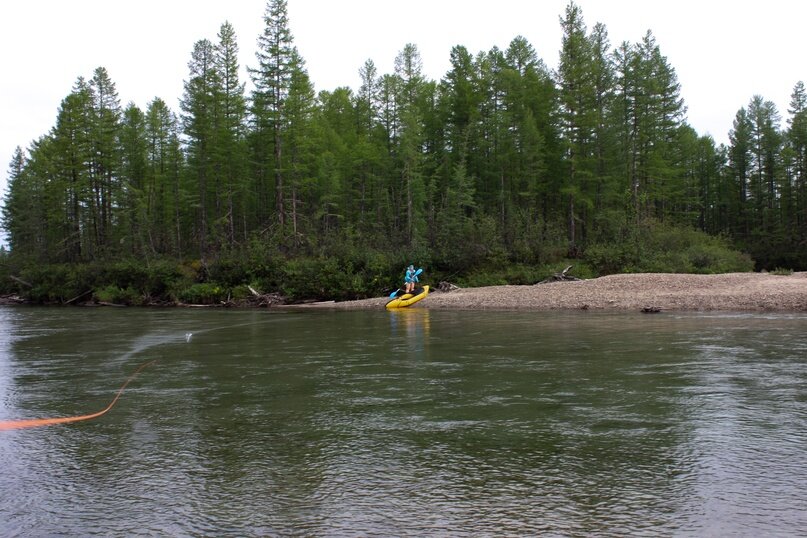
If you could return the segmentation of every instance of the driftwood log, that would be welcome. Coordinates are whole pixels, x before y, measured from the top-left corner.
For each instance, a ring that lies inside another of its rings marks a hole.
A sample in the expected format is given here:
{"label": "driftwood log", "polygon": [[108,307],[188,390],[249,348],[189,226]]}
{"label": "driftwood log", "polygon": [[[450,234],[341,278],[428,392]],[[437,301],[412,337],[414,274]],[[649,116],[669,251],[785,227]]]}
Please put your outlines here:
{"label": "driftwood log", "polygon": [[286,300],[281,294],[276,292],[274,293],[262,294],[260,293],[250,286],[248,286],[249,291],[253,294],[253,303],[261,307],[268,307],[285,304]]}
{"label": "driftwood log", "polygon": [[442,292],[449,292],[454,291],[459,289],[461,288],[452,283],[446,281],[442,281],[438,284],[437,289]]}
{"label": "driftwood log", "polygon": [[549,277],[542,281],[538,282],[538,284],[542,284],[551,282],[566,281],[578,281],[582,279],[575,277],[568,274],[568,272],[573,266],[571,265],[566,267],[563,271],[559,273],[555,273]]}

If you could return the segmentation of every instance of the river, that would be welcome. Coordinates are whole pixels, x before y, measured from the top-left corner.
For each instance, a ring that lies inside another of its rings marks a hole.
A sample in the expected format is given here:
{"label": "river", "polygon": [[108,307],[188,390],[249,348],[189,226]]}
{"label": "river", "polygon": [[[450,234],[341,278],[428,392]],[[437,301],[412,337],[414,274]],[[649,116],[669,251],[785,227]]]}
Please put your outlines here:
{"label": "river", "polygon": [[642,314],[581,312],[321,311],[194,309],[0,308],[0,421],[80,415],[102,410],[137,367],[156,360],[136,375],[110,411],[92,421],[0,432],[0,530],[2,536],[100,535],[241,536],[613,536],[617,535],[804,536],[807,532],[807,320],[806,314]]}

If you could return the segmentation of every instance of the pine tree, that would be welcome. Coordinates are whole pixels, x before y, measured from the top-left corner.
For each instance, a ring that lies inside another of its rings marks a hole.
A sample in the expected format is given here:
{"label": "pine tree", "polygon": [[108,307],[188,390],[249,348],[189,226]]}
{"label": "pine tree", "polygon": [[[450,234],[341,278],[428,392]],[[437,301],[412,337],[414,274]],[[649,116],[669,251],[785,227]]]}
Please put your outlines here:
{"label": "pine tree", "polygon": [[95,240],[98,249],[105,252],[114,244],[113,237],[114,210],[117,206],[123,204],[123,190],[120,181],[121,151],[118,138],[122,113],[117,91],[105,68],[97,67],[89,84],[92,98],[93,118],[91,135],[93,147],[93,157],[90,165],[92,196],[91,210],[94,222]]}
{"label": "pine tree", "polygon": [[790,105],[788,111],[790,115],[787,121],[788,125],[786,140],[792,153],[791,178],[795,199],[796,222],[794,224],[800,232],[802,239],[807,239],[807,92],[804,83],[800,81],[795,86],[791,95]]}
{"label": "pine tree", "polygon": [[[237,235],[245,241],[247,237],[247,198],[248,188],[243,179],[247,170],[246,157],[246,139],[245,135],[246,107],[244,92],[244,84],[239,81],[238,47],[234,29],[230,23],[226,22],[221,27],[218,36],[219,40],[214,51],[214,63],[220,85],[217,92],[216,119],[216,139],[215,166],[218,170],[222,185],[221,192],[224,205],[224,222],[226,241],[231,246],[235,245]],[[240,233],[236,235],[237,225],[240,229]]]}
{"label": "pine tree", "polygon": [[679,135],[686,109],[680,95],[680,88],[675,71],[661,53],[652,32],[648,31],[639,44],[632,46],[624,42],[615,52],[615,63],[617,70],[617,82],[616,109],[621,120],[620,133],[620,149],[630,195],[632,212],[638,224],[648,217],[662,219],[674,206],[671,193],[681,192],[682,170],[674,150],[675,140]]}
{"label": "pine tree", "polygon": [[587,36],[587,31],[580,9],[574,2],[570,2],[561,21],[563,32],[562,46],[557,77],[559,86],[561,127],[567,166],[566,181],[562,191],[568,198],[568,208],[567,212],[569,251],[574,254],[578,248],[578,239],[577,223],[584,219],[583,215],[594,205],[590,184],[593,178],[595,165],[591,144],[597,124],[594,105],[596,91],[594,85],[592,44]]}
{"label": "pine tree", "polygon": [[358,120],[357,131],[358,137],[353,148],[355,173],[358,177],[359,214],[357,227],[360,232],[372,238],[372,243],[376,238],[386,236],[386,223],[391,212],[389,205],[388,191],[383,180],[383,163],[387,149],[386,140],[380,122],[380,107],[381,103],[380,90],[381,81],[376,66],[369,58],[359,70],[361,84],[355,99],[355,107]]}
{"label": "pine tree", "polygon": [[[291,84],[295,50],[292,36],[289,26],[286,0],[269,0],[264,16],[265,28],[258,40],[258,67],[249,70],[255,87],[252,99],[252,112],[254,124],[253,143],[253,160],[256,164],[255,173],[261,195],[265,192],[264,184],[270,176],[274,181],[274,201],[277,220],[282,229],[286,221],[283,150],[285,134],[284,106]],[[266,147],[272,148],[271,155],[264,152]]]}
{"label": "pine tree", "polygon": [[781,194],[778,188],[779,158],[781,150],[781,138],[779,132],[780,117],[773,102],[764,100],[761,96],[757,95],[752,98],[748,108],[748,115],[751,127],[750,138],[752,160],[751,169],[751,186],[750,193],[752,198],[755,218],[754,231],[759,232],[761,230],[770,231],[773,223],[773,212]]}
{"label": "pine tree", "polygon": [[423,157],[421,149],[424,140],[423,119],[419,102],[424,88],[424,80],[422,74],[422,61],[417,47],[410,43],[400,51],[395,60],[395,76],[399,82],[396,105],[400,107],[400,137],[398,147],[399,172],[401,177],[405,220],[403,230],[405,243],[411,247],[425,232],[424,222],[425,183],[423,172]]}
{"label": "pine tree", "polygon": [[52,259],[74,262],[91,260],[97,251],[101,200],[96,198],[102,193],[93,168],[95,160],[92,132],[94,120],[92,91],[84,78],[79,78],[72,92],[63,100],[59,110],[53,134],[52,158],[53,174],[49,187],[61,200],[52,207],[60,210],[49,214],[58,224],[52,228],[63,248],[52,252]]}
{"label": "pine tree", "polygon": [[612,122],[615,105],[614,95],[615,87],[615,75],[611,48],[607,30],[603,24],[597,22],[588,37],[592,57],[591,74],[593,85],[593,95],[592,110],[594,125],[591,144],[593,173],[595,180],[594,206],[595,218],[602,224],[596,228],[611,227],[608,216],[614,208],[621,208],[622,194],[617,182],[618,171],[615,167],[617,146],[616,129]]}
{"label": "pine tree", "polygon": [[119,225],[120,243],[127,246],[127,253],[141,256],[156,253],[153,240],[154,232],[151,228],[159,228],[162,223],[152,218],[141,208],[147,191],[147,155],[146,122],[145,115],[136,105],[130,104],[124,111],[120,129],[121,161],[120,181],[124,186],[120,204],[116,209]]}
{"label": "pine tree", "polygon": [[4,211],[7,218],[4,225],[9,233],[9,241],[15,258],[43,263],[66,260],[64,249],[66,224],[64,184],[56,180],[55,165],[55,151],[54,136],[46,135],[33,142],[30,147],[27,160],[22,152],[16,152],[10,167],[9,190]]}
{"label": "pine tree", "polygon": [[479,114],[479,101],[481,96],[475,87],[475,81],[478,77],[474,63],[474,58],[464,46],[456,46],[451,49],[450,58],[451,68],[441,82],[441,97],[444,103],[444,125],[448,150],[458,155],[462,153],[461,149],[467,146],[471,137],[471,130]]}
{"label": "pine tree", "polygon": [[2,215],[0,217],[0,227],[8,233],[8,238],[12,253],[25,252],[25,250],[33,251],[37,241],[37,228],[43,224],[35,218],[36,211],[41,210],[42,200],[37,199],[31,182],[24,175],[26,160],[22,148],[17,146],[9,164],[7,179],[8,187],[3,199]]}
{"label": "pine tree", "polygon": [[217,92],[220,84],[215,66],[214,47],[209,40],[204,39],[195,43],[189,65],[189,78],[185,83],[185,90],[181,101],[183,130],[186,138],[189,170],[197,185],[198,201],[198,216],[196,230],[200,258],[204,261],[208,254],[209,244],[210,218],[215,200],[210,199],[215,187],[214,152],[215,152]]}
{"label": "pine tree", "polygon": [[313,123],[316,105],[314,88],[311,82],[302,59],[295,50],[292,55],[291,72],[291,80],[283,114],[287,126],[285,135],[286,161],[284,172],[287,177],[287,198],[283,206],[288,208],[291,233],[295,246],[301,246],[303,234],[302,225],[303,211],[306,195],[311,198],[314,156],[313,146],[315,137]]}
{"label": "pine tree", "polygon": [[730,211],[731,219],[730,228],[733,236],[744,243],[748,241],[750,233],[750,222],[748,206],[749,194],[749,187],[752,165],[751,132],[752,127],[746,108],[741,108],[737,113],[734,120],[732,129],[729,134],[730,143],[729,154],[729,167],[731,179]]}
{"label": "pine tree", "polygon": [[192,206],[190,193],[183,181],[183,157],[180,147],[177,117],[161,98],[155,98],[149,103],[146,113],[147,167],[144,194],[145,199],[140,207],[148,221],[162,223],[149,238],[158,252],[171,255],[181,259],[188,234],[188,224],[189,219],[188,211]]}
{"label": "pine tree", "polygon": [[359,119],[359,128],[367,137],[371,136],[373,129],[376,124],[378,111],[377,110],[379,98],[378,77],[377,69],[373,61],[368,59],[359,70],[361,83],[357,97],[357,112]]}

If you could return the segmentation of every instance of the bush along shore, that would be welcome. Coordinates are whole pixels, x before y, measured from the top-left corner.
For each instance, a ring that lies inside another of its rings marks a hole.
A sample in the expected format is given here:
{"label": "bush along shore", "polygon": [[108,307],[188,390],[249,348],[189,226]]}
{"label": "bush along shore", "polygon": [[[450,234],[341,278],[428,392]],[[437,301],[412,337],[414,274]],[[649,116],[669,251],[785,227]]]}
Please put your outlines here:
{"label": "bush along shore", "polygon": [[101,305],[156,306],[192,305],[219,306],[269,306],[330,301],[338,303],[386,296],[402,283],[404,265],[413,262],[425,269],[422,281],[435,287],[439,282],[449,282],[463,288],[536,284],[547,280],[567,269],[563,274],[584,280],[620,273],[718,274],[752,272],[755,266],[749,257],[732,249],[722,240],[689,230],[667,230],[644,237],[644,242],[592,245],[573,259],[557,256],[525,261],[508,258],[495,252],[459,263],[447,261],[424,250],[418,254],[407,254],[354,250],[348,255],[290,257],[245,251],[206,262],[164,259],[147,261],[131,259],[107,262],[60,264],[36,264],[8,254],[0,256],[0,294],[6,304],[19,302],[48,305]]}

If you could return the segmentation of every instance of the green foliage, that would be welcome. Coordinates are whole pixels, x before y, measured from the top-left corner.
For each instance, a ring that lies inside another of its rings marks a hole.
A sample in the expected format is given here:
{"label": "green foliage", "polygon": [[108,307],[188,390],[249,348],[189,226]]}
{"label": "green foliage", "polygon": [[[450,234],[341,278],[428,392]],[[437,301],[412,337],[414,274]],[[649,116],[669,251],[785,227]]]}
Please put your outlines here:
{"label": "green foliage", "polygon": [[363,66],[359,91],[344,87],[315,93],[302,57],[294,45],[285,0],[268,1],[248,97],[239,76],[237,37],[231,24],[222,24],[216,42],[203,38],[193,45],[179,117],[157,98],[143,112],[132,104],[122,111],[115,86],[104,67],[79,80],[60,105],[53,128],[25,151],[17,149],[10,164],[1,223],[9,238],[16,276],[28,276],[35,289],[1,284],[43,302],[66,302],[90,291],[121,301],[167,301],[206,295],[193,284],[211,284],[240,297],[248,284],[295,299],[345,299],[377,295],[399,283],[401,268],[411,262],[427,267],[427,277],[469,284],[537,282],[566,258],[579,270],[600,274],[630,271],[720,272],[749,269],[748,251],[760,268],[807,267],[807,224],[807,99],[803,84],[795,85],[786,130],[773,104],[757,95],[738,113],[726,147],[686,125],[678,78],[650,30],[640,41],[612,47],[604,25],[587,28],[580,8],[572,1],[561,19],[560,62],[552,74],[524,36],[473,55],[462,45],[451,49],[449,70],[440,82],[426,79],[417,47],[408,43],[397,56],[393,73],[380,73],[370,60]]}
{"label": "green foliage", "polygon": [[139,292],[131,287],[123,289],[114,285],[109,285],[102,288],[94,290],[93,297],[96,301],[101,302],[132,306],[139,306],[144,304],[144,298]]}
{"label": "green foliage", "polygon": [[24,295],[27,299],[36,303],[48,304],[68,302],[82,296],[88,296],[95,286],[95,273],[88,265],[78,265],[59,264],[46,266],[38,265],[29,267],[21,271],[22,278],[34,286],[24,291]]}
{"label": "green foliage", "polygon": [[356,298],[356,293],[364,289],[364,282],[360,273],[356,273],[352,264],[333,258],[301,258],[290,260],[286,263],[283,270],[284,275],[280,290],[283,295],[300,300],[306,300],[323,298],[332,299]]}
{"label": "green foliage", "polygon": [[243,259],[232,257],[231,258],[221,259],[210,264],[207,269],[207,278],[211,281],[229,288],[248,282],[251,278],[248,264]]}
{"label": "green foliage", "polygon": [[233,287],[230,293],[230,297],[232,300],[237,302],[246,300],[252,296],[252,293],[247,285],[244,284]]}
{"label": "green foliage", "polygon": [[177,264],[169,261],[155,262],[148,266],[133,260],[106,264],[71,264],[31,265],[19,269],[19,277],[34,285],[30,289],[18,286],[17,291],[33,302],[47,304],[89,300],[94,296],[96,300],[113,303],[137,305],[147,303],[151,300],[165,301],[171,298],[170,290],[185,285],[189,285],[192,280],[184,275]]}
{"label": "green foliage", "polygon": [[571,266],[568,275],[583,279],[593,278],[597,276],[588,265],[577,260],[562,259],[554,263],[537,265],[515,264],[502,267],[489,267],[485,269],[479,269],[457,279],[455,283],[461,287],[474,287],[500,285],[533,285],[563,271],[566,267]]}
{"label": "green foliage", "polygon": [[210,305],[221,303],[228,298],[227,290],[219,285],[211,283],[196,283],[179,291],[177,295],[177,299],[182,302],[187,304]]}
{"label": "green foliage", "polygon": [[8,255],[3,251],[0,255],[0,295],[6,295],[16,293],[19,291],[20,284],[12,279],[11,277],[14,273],[8,259]]}
{"label": "green foliage", "polygon": [[695,229],[666,226],[651,222],[646,225],[629,240],[612,243],[603,243],[591,246],[586,249],[584,256],[585,261],[600,275],[627,272],[714,273],[753,271],[753,262],[750,257],[731,248],[726,239],[710,236]]}

